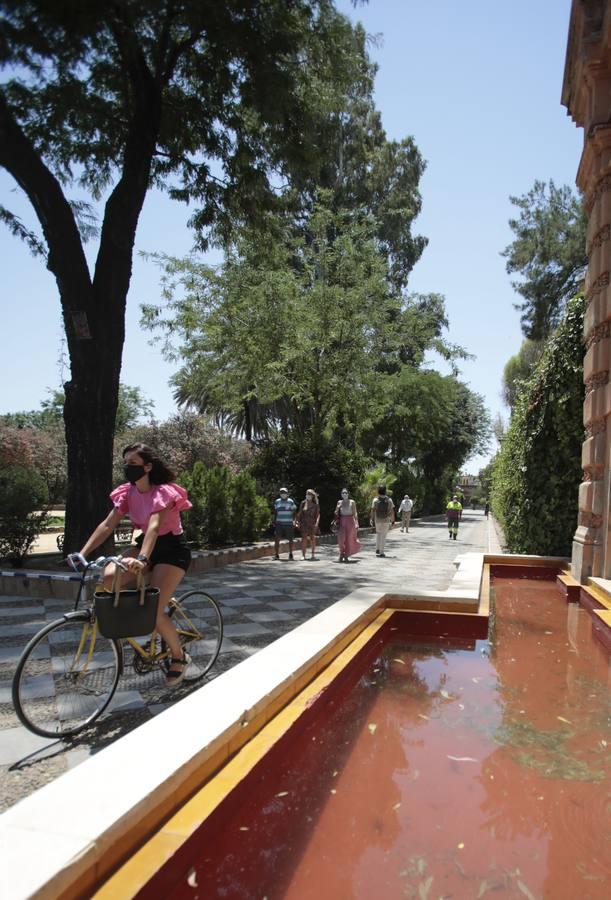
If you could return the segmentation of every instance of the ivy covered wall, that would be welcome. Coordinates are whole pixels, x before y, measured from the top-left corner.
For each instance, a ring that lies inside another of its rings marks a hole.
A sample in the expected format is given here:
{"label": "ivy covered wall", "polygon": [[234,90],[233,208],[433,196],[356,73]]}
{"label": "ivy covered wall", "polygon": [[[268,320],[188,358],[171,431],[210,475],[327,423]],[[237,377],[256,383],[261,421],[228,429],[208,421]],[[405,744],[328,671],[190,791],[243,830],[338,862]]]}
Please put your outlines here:
{"label": "ivy covered wall", "polygon": [[513,410],[512,418],[494,469],[491,497],[492,511],[502,525],[510,552],[570,556],[573,535],[577,525],[579,485],[581,481],[581,451],[584,434],[583,429],[583,331],[584,299],[580,295],[569,302],[565,317],[546,345],[532,378],[523,385]]}

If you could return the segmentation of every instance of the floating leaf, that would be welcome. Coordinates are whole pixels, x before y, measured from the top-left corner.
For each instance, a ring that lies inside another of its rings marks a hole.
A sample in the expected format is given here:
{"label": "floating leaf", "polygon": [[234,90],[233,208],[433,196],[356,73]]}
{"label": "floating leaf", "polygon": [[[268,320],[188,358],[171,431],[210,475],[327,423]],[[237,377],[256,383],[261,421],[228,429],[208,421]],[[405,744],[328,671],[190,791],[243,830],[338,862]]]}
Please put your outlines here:
{"label": "floating leaf", "polygon": [[239,829],[240,831],[245,832],[249,831],[249,828],[245,826],[241,826]]}
{"label": "floating leaf", "polygon": [[336,789],[331,789],[330,792],[331,794],[335,795],[337,793]]}
{"label": "floating leaf", "polygon": [[472,680],[472,682],[478,684],[481,680],[481,678],[479,677],[474,677],[470,680]]}
{"label": "floating leaf", "polygon": [[398,663],[402,665],[406,665],[405,661],[399,658],[393,658],[393,660],[391,661]]}
{"label": "floating leaf", "polygon": [[570,725],[571,724],[572,724],[569,720],[561,716],[557,716],[557,719],[562,722]]}
{"label": "floating leaf", "polygon": [[464,704],[460,703],[458,705],[459,709],[464,710],[465,708]]}
{"label": "floating leaf", "polygon": [[489,887],[488,881],[484,879],[480,884],[479,891],[477,896],[477,900],[481,900],[479,899],[484,896],[484,894],[488,891]]}
{"label": "floating leaf", "polygon": [[187,877],[187,881],[188,885],[192,888],[196,888],[198,886],[196,869],[192,868],[189,872]]}
{"label": "floating leaf", "polygon": [[444,698],[448,700],[456,699],[451,695],[447,692],[447,691],[442,689],[439,694]]}
{"label": "floating leaf", "polygon": [[545,631],[544,634],[547,635],[551,635],[554,633],[551,631]]}
{"label": "floating leaf", "polygon": [[401,802],[397,802],[397,803],[393,805],[392,809],[395,811],[397,811],[401,806]]}
{"label": "floating leaf", "polygon": [[287,791],[280,791],[282,792],[278,792],[275,796],[279,798],[282,797],[287,796],[289,792]]}
{"label": "floating leaf", "polygon": [[377,724],[373,723],[369,723],[368,728],[369,731],[372,735],[376,733],[377,728]]}
{"label": "floating leaf", "polygon": [[528,888],[522,881],[518,880],[517,885],[518,889],[530,900],[537,900],[532,893]]}
{"label": "floating leaf", "polygon": [[336,770],[332,773],[332,777],[336,777],[338,775],[338,771]]}
{"label": "floating leaf", "polygon": [[427,900],[430,889],[433,882],[433,876],[429,876],[425,881],[420,883],[418,888],[418,892],[420,900]]}
{"label": "floating leaf", "polygon": [[461,842],[457,844],[458,849],[464,849],[465,845],[463,842]]}
{"label": "floating leaf", "polygon": [[429,721],[430,720],[428,716],[424,714],[420,714],[419,712],[418,717],[419,717],[427,721]]}
{"label": "floating leaf", "polygon": [[477,762],[479,761],[475,758],[467,756],[461,757],[447,755],[447,758],[453,761],[460,762]]}

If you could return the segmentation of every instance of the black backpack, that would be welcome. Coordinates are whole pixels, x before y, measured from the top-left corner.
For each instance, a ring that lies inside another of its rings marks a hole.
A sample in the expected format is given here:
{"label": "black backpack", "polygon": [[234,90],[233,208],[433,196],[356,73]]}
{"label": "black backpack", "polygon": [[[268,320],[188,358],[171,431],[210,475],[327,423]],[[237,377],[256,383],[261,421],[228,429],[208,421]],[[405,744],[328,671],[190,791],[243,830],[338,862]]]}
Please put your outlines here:
{"label": "black backpack", "polygon": [[389,517],[390,501],[388,497],[384,495],[380,495],[382,496],[378,496],[377,501],[375,505],[375,509],[376,519],[386,519]]}

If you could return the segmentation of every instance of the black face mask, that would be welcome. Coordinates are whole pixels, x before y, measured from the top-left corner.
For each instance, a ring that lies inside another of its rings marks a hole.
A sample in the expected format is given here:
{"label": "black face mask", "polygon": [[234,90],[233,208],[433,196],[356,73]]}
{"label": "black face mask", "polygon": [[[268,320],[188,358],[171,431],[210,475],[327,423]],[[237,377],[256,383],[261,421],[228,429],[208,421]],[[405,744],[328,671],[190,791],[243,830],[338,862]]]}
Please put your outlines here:
{"label": "black face mask", "polygon": [[145,475],[145,470],[143,465],[131,465],[127,464],[123,466],[125,476],[130,483],[134,484],[141,478]]}

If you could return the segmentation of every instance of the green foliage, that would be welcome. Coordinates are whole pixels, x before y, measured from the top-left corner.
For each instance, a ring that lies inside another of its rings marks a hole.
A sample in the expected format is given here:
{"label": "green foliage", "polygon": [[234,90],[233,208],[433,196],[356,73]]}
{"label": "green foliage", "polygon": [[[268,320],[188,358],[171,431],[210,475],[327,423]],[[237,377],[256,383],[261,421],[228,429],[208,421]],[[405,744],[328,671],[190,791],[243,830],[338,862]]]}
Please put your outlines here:
{"label": "green foliage", "polygon": [[519,218],[510,220],[509,224],[515,235],[513,242],[502,253],[507,259],[506,268],[508,273],[518,273],[522,280],[511,283],[522,298],[520,306],[523,332],[528,339],[541,340],[547,338],[562,319],[568,301],[581,290],[587,262],[586,251],[586,219],[581,200],[568,186],[556,187],[551,179],[548,185],[540,181],[535,181],[533,188],[523,197],[510,197],[511,201],[520,211]]}
{"label": "green foliage", "polygon": [[367,470],[355,493],[355,498],[359,512],[359,517],[363,525],[369,523],[369,515],[373,499],[378,495],[378,489],[379,485],[386,485],[387,495],[392,498],[396,508],[399,505],[393,488],[397,479],[396,475],[389,471],[383,462],[374,467]]}
{"label": "green foliage", "polygon": [[543,348],[542,341],[533,341],[526,339],[522,344],[518,353],[510,358],[503,369],[502,387],[503,399],[508,407],[513,408],[523,382],[528,380],[532,375]]}
{"label": "green foliage", "polygon": [[270,505],[277,496],[279,487],[284,484],[297,504],[305,497],[306,489],[313,488],[319,496],[321,512],[320,527],[322,531],[328,530],[334,510],[342,488],[347,487],[354,494],[362,479],[365,468],[365,461],[360,451],[348,449],[336,441],[323,437],[315,440],[310,433],[302,436],[293,433],[280,437],[259,449],[256,453],[251,472],[257,481],[259,492],[268,496]]}
{"label": "green foliage", "polygon": [[[115,421],[115,434],[119,434],[136,426],[141,420],[152,417],[154,406],[153,401],[145,397],[139,387],[125,385],[121,383],[119,387],[118,403]],[[63,390],[49,391],[50,397],[41,404],[43,419],[61,425],[65,398]]]}
{"label": "green foliage", "polygon": [[494,462],[491,500],[493,512],[502,525],[509,548],[513,552],[559,555],[569,555],[577,520],[579,484],[581,480],[582,412],[584,391],[582,378],[584,301],[581,296],[569,301],[564,320],[546,344],[531,380],[526,383],[516,402],[511,422],[500,452]]}
{"label": "green foliage", "polygon": [[0,557],[8,557],[16,565],[22,565],[24,558],[38,533],[45,527],[47,517],[44,508],[48,502],[48,492],[44,480],[32,469],[16,465],[7,465],[0,467]]}
{"label": "green foliage", "polygon": [[[5,420],[16,421],[10,416],[0,417],[0,467],[15,465],[31,470],[44,481],[46,487],[49,507],[64,499],[66,486],[66,446],[63,428],[52,419],[42,418],[40,426],[3,424]],[[14,414],[17,418],[22,414]]]}
{"label": "green foliage", "polygon": [[230,488],[231,493],[230,530],[231,540],[236,543],[246,543],[254,540],[270,524],[270,512],[269,505],[265,498],[257,494],[255,478],[248,472],[241,472],[232,477]]}
{"label": "green foliage", "polygon": [[183,473],[180,482],[188,491],[193,508],[183,514],[188,538],[200,545],[217,546],[255,541],[270,522],[270,511],[265,499],[257,495],[254,478],[245,471],[234,476],[226,466],[215,466],[208,468],[201,462],[196,462],[191,471]]}

